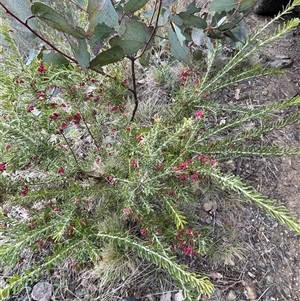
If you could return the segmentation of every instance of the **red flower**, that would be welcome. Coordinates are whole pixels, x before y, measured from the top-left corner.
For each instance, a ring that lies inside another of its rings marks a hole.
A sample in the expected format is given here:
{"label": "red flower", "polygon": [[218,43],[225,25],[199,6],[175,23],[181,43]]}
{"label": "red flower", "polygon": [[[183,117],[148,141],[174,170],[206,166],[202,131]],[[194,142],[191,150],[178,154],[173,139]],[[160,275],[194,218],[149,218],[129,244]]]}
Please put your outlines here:
{"label": "red flower", "polygon": [[155,171],[158,171],[162,169],[164,164],[162,161],[161,163],[160,163],[155,167]]}
{"label": "red flower", "polygon": [[183,251],[185,255],[191,256],[192,255],[194,251],[193,246],[189,245],[185,246],[187,247],[184,247]]}
{"label": "red flower", "polygon": [[144,138],[142,134],[138,134],[140,135],[136,135],[138,136],[136,137],[139,142],[142,142]]}
{"label": "red flower", "polygon": [[56,121],[60,114],[58,112],[54,112],[51,116],[50,114],[50,119],[54,121]]}
{"label": "red flower", "polygon": [[203,116],[203,112],[200,110],[196,112],[195,111],[194,115],[196,119],[201,119]]}
{"label": "red flower", "polygon": [[140,232],[142,235],[146,235],[147,233],[147,229],[146,228],[142,228],[140,231]]}
{"label": "red flower", "polygon": [[131,160],[131,165],[136,168],[139,167],[138,161],[137,163],[134,159],[132,162]]}
{"label": "red flower", "polygon": [[64,174],[65,173],[65,169],[62,167],[61,167],[57,170],[57,174]]}
{"label": "red flower", "polygon": [[124,214],[128,215],[132,214],[132,212],[131,208],[130,208],[126,206],[123,210]]}
{"label": "red flower", "polygon": [[31,166],[31,163],[29,163],[24,166],[24,170],[28,170]]}
{"label": "red flower", "polygon": [[197,172],[198,171],[194,170],[192,175],[190,176],[191,180],[196,181],[197,179]]}
{"label": "red flower", "polygon": [[183,181],[187,180],[187,175],[183,174],[180,174],[179,177],[180,180]]}
{"label": "red flower", "polygon": [[217,160],[215,159],[211,159],[210,162],[211,165],[215,165],[217,162]]}
{"label": "red flower", "polygon": [[76,113],[75,113],[73,117],[74,119],[74,124],[75,124],[79,125],[81,121],[81,117],[82,118],[79,112],[78,112]]}
{"label": "red flower", "polygon": [[29,186],[25,185],[22,190],[21,193],[22,196],[26,196],[28,192],[28,187]]}
{"label": "red flower", "polygon": [[2,172],[6,170],[6,165],[7,163],[6,162],[2,162],[1,164],[0,162],[0,172]]}
{"label": "red flower", "polygon": [[43,91],[39,91],[38,94],[38,99],[40,100],[44,100],[45,94],[45,92]]}
{"label": "red flower", "polygon": [[199,155],[198,158],[201,162],[201,163],[205,163],[209,160],[208,159],[205,155]]}
{"label": "red flower", "polygon": [[33,104],[29,104],[31,105],[28,105],[27,110],[27,112],[31,112],[35,109],[34,108]]}
{"label": "red flower", "polygon": [[42,61],[41,61],[40,65],[37,70],[38,72],[42,74],[46,72],[47,72],[47,68],[45,68],[45,67]]}
{"label": "red flower", "polygon": [[62,122],[60,128],[62,130],[66,128],[67,127],[67,123],[66,122]]}
{"label": "red flower", "polygon": [[109,175],[107,179],[110,184],[113,184],[115,179],[114,178],[114,177],[110,175],[110,177]]}
{"label": "red flower", "polygon": [[6,151],[10,151],[11,149],[11,145],[8,144],[6,147]]}

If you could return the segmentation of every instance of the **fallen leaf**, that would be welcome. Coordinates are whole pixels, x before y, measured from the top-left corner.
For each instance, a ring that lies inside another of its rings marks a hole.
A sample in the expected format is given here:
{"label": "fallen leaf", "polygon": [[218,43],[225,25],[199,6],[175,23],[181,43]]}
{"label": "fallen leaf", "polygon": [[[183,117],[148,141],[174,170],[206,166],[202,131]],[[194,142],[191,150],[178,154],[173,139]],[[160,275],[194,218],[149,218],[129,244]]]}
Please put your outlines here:
{"label": "fallen leaf", "polygon": [[253,300],[257,299],[257,294],[254,286],[252,285],[246,285],[245,287],[246,291],[245,294],[248,300]]}
{"label": "fallen leaf", "polygon": [[214,280],[218,279],[222,279],[223,277],[224,276],[217,272],[212,272],[208,274],[208,277],[212,278]]}

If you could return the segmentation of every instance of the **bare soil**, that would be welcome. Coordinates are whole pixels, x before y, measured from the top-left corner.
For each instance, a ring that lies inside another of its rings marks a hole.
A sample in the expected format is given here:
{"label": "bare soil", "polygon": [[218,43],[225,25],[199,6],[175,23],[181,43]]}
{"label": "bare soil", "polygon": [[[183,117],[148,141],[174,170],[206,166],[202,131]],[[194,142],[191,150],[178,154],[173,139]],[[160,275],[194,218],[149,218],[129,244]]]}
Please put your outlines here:
{"label": "bare soil", "polygon": [[[240,235],[240,239],[244,246],[245,261],[234,262],[230,265],[212,267],[213,271],[220,273],[222,277],[214,281],[217,288],[210,301],[232,300],[295,301],[300,301],[300,236],[283,226],[252,205],[241,208],[220,205],[217,212],[219,221],[226,224],[226,217],[229,211],[234,211],[234,217],[230,222],[235,224]],[[293,62],[287,67],[285,75],[273,76],[246,82],[236,86],[234,91],[228,91],[226,97],[229,102],[234,99],[236,91],[240,89],[239,101],[246,101],[251,104],[258,105],[267,102],[285,99],[300,94],[300,39],[299,30],[289,34],[283,39],[262,50],[253,60],[264,65],[276,60],[276,56],[290,58]],[[300,219],[300,156],[291,158],[284,157],[271,159],[261,158],[255,158],[233,162],[232,172],[237,173],[260,192],[277,201],[279,205],[284,205]],[[285,146],[300,147],[300,123],[288,126],[282,130],[273,132],[264,139],[263,143]],[[249,28],[261,26],[269,19],[252,14],[247,20]],[[287,112],[282,112],[283,118]],[[237,171],[236,166],[240,166]]]}

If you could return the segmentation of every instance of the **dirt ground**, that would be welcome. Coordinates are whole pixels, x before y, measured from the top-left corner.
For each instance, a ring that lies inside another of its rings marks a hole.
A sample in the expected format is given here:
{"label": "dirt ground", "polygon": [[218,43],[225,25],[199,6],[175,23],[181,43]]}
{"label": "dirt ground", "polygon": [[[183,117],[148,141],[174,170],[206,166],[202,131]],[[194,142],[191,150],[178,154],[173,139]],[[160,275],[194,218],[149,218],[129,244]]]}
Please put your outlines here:
{"label": "dirt ground", "polygon": [[[245,249],[245,260],[238,263],[234,262],[224,267],[218,266],[212,271],[220,273],[223,277],[215,280],[216,290],[210,301],[233,300],[288,301],[300,301],[300,236],[282,226],[259,210],[250,205],[239,209],[235,207],[228,208],[228,203],[225,208],[219,207],[219,218],[221,222],[226,222],[225,213],[236,209],[234,224],[239,230]],[[286,34],[285,38],[262,50],[258,56],[253,59],[265,64],[284,59],[289,63],[285,66],[286,74],[253,80],[235,87],[235,91],[228,90],[227,98],[232,99],[237,89],[241,90],[240,99],[245,98],[247,102],[256,105],[262,104],[266,101],[283,99],[300,94],[300,38],[299,31]],[[278,205],[284,205],[300,219],[300,157],[288,158],[284,157],[275,159],[256,158],[240,161],[239,174],[260,192],[278,201]],[[265,138],[264,143],[271,143],[282,146],[300,147],[300,123],[275,132]],[[250,28],[261,26],[269,18],[253,15],[248,16],[247,23]],[[283,116],[287,112],[282,112]]]}

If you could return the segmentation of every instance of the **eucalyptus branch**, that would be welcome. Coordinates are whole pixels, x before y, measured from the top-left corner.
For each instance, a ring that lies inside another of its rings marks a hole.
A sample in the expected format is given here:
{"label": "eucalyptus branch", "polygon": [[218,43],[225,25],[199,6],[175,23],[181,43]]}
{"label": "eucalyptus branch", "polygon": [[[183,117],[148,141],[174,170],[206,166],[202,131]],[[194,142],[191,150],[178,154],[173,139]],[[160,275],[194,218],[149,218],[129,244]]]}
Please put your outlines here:
{"label": "eucalyptus branch", "polygon": [[131,91],[133,95],[135,104],[130,121],[133,122],[136,112],[138,108],[139,100],[138,102],[137,91],[136,81],[135,70],[135,58],[131,57],[127,57],[130,59],[131,63],[131,72],[133,85],[133,89],[129,89],[129,91]]}
{"label": "eucalyptus branch", "polygon": [[[158,27],[159,16],[161,11],[162,5],[162,0],[159,0],[159,4],[157,16],[154,27],[149,37],[149,38],[145,44],[145,45],[140,54],[134,58],[136,59],[140,58],[145,52],[147,49],[150,43],[154,37]],[[152,20],[151,19],[150,26],[152,22]],[[154,12],[156,11],[155,9]],[[154,13],[153,14],[154,16]]]}
{"label": "eucalyptus branch", "polygon": [[19,22],[25,27],[29,30],[37,37],[43,41],[43,42],[49,46],[54,50],[62,55],[71,61],[77,64],[79,63],[73,58],[64,53],[47,40],[28,25],[28,20],[35,17],[36,16],[32,16],[29,18],[24,22],[7,8],[6,7],[6,6],[1,3],[0,4],[3,8],[4,8],[5,12],[11,16]]}

